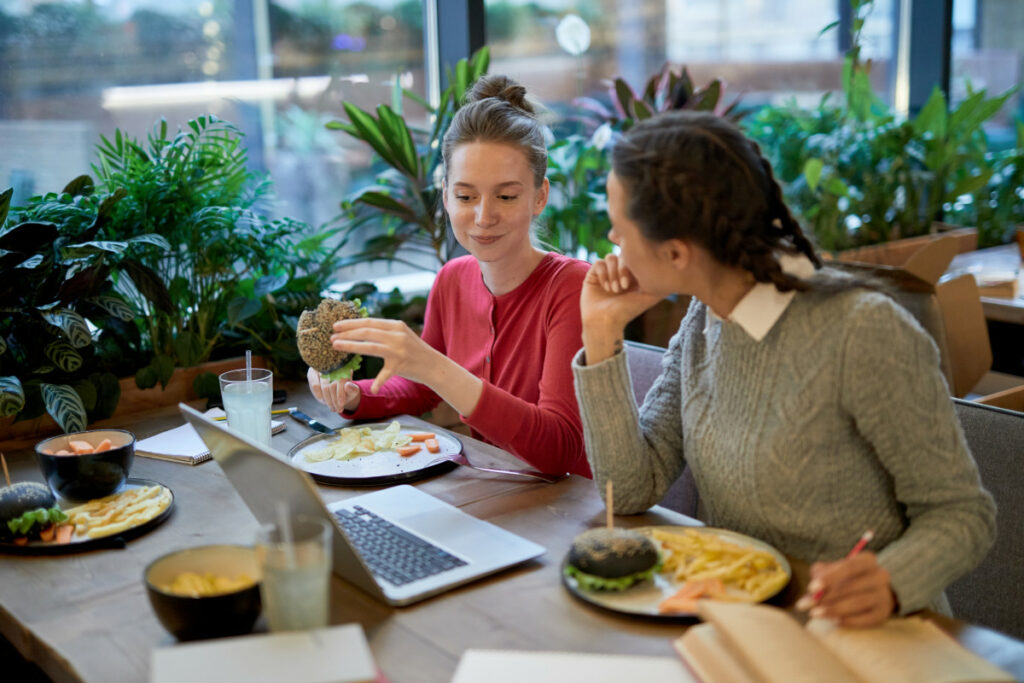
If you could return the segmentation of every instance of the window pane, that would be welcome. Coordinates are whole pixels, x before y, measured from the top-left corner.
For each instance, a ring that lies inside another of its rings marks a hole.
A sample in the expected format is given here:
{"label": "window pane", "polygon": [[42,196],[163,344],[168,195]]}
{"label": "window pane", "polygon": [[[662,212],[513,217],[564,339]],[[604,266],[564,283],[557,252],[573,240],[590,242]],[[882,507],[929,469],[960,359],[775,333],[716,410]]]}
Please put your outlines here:
{"label": "window pane", "polygon": [[[969,85],[976,90],[984,88],[992,97],[1024,82],[1024,3],[1019,0],[955,0],[953,6],[952,77],[951,98],[955,104],[965,99]],[[1024,117],[1024,100],[1019,90],[988,123],[987,129],[995,146],[1011,146],[1014,142],[1013,116]]]}
{"label": "window pane", "polygon": [[116,127],[143,140],[157,120],[165,117],[172,131],[198,115],[211,113],[235,123],[245,134],[252,170],[271,173],[278,200],[269,212],[319,224],[339,214],[338,203],[368,172],[370,153],[343,133],[324,130],[325,121],[341,117],[342,98],[368,109],[393,100],[395,81],[421,95],[424,91],[421,1],[262,0],[108,0],[49,2],[0,1],[0,150],[0,188],[15,185],[17,198],[57,190],[77,174],[89,172],[100,133],[110,136]]}
{"label": "window pane", "polygon": [[[728,84],[727,97],[741,93],[747,107],[796,96],[815,102],[823,92],[840,88],[842,54],[836,29],[819,36],[821,29],[838,18],[838,2],[817,0],[594,0],[569,4],[555,0],[527,3],[506,0],[486,0],[487,34],[494,53],[491,71],[506,72],[522,80],[543,102],[568,101],[574,93],[596,94],[602,91],[601,80],[622,76],[637,90],[666,62],[686,65],[698,85],[720,77]],[[878,0],[862,32],[863,56],[873,59],[872,79],[879,94],[888,93],[888,65],[892,51],[893,0]],[[559,20],[571,11],[580,15],[590,27],[591,47],[578,58],[560,48],[554,33]]]}

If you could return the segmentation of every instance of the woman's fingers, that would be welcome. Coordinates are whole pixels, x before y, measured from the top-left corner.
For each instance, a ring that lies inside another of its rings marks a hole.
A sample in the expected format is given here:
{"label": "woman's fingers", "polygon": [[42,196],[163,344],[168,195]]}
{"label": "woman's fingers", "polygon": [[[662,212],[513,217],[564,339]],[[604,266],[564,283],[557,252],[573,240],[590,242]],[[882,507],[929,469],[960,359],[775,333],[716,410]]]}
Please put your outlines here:
{"label": "woman's fingers", "polygon": [[372,394],[377,394],[384,383],[388,379],[392,376],[393,372],[389,365],[386,361],[381,370],[375,378],[370,390]]}
{"label": "woman's fingers", "polygon": [[311,367],[307,371],[307,382],[314,397],[318,402],[325,403],[325,401],[322,390],[320,373]]}
{"label": "woman's fingers", "polygon": [[876,556],[869,551],[853,557],[831,563],[815,563],[811,568],[812,579],[808,588],[808,593],[797,604],[797,609],[809,609],[811,617],[836,619],[843,626],[870,626],[881,622],[894,611],[895,601],[890,584],[890,575],[886,569],[878,565]]}
{"label": "woman's fingers", "polygon": [[344,384],[345,398],[343,407],[345,412],[351,412],[356,410],[359,405],[361,397],[361,391],[359,385],[350,381]]}

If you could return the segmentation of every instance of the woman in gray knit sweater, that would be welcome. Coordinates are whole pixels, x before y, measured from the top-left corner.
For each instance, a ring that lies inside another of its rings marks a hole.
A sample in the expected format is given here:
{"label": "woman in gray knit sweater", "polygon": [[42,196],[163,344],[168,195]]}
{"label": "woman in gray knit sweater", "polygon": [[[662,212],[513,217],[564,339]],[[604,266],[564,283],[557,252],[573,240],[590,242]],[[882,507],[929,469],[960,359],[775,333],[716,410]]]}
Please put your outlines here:
{"label": "woman in gray knit sweater", "polygon": [[[703,520],[763,539],[793,557],[812,563],[810,587],[797,606],[849,626],[871,626],[892,615],[929,607],[948,610],[943,588],[978,564],[994,540],[994,501],[982,488],[939,369],[936,347],[925,331],[891,299],[824,267],[784,203],[769,164],[735,126],[710,114],[672,112],[638,123],[615,145],[607,192],[613,239],[621,251],[593,265],[581,294],[584,349],[573,362],[588,458],[599,490],[614,480],[616,513],[639,513],[658,502],[688,463],[696,480]],[[693,295],[693,301],[663,360],[663,369],[638,411],[633,398],[622,341],[625,324],[662,298],[673,293]],[[869,528],[875,536],[865,552],[847,560],[844,556]]]}

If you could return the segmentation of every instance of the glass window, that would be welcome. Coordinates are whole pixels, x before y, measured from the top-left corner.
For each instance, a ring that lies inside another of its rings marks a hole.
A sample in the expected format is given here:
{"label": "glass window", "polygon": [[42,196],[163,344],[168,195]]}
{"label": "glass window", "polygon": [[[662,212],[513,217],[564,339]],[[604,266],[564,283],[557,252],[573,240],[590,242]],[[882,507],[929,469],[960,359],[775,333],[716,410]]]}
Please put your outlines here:
{"label": "glass window", "polygon": [[[955,104],[963,100],[967,93],[968,84],[976,90],[984,88],[992,97],[1024,82],[1024,3],[1019,0],[955,0],[953,4],[953,22],[951,98]],[[987,124],[990,139],[996,147],[1014,145],[1014,117],[1024,117],[1024,98],[1019,90]]]}
{"label": "glass window", "polygon": [[[818,0],[594,0],[572,3],[551,0],[523,3],[510,0],[486,0],[487,38],[493,50],[492,71],[509,73],[522,81],[545,103],[567,101],[575,93],[598,94],[604,91],[602,80],[621,76],[637,90],[666,62],[685,65],[698,85],[720,77],[728,84],[727,98],[741,94],[746,107],[795,96],[816,102],[823,92],[840,89],[842,55],[837,30],[819,36],[821,29],[839,18],[838,3]],[[893,0],[877,0],[863,32],[864,56],[873,59],[872,79],[879,93],[888,93],[888,65],[893,49]],[[555,31],[560,19],[570,11],[582,17],[590,29],[590,47],[577,58],[560,48]]]}
{"label": "glass window", "polygon": [[0,188],[14,185],[17,199],[57,190],[78,174],[89,173],[99,135],[111,135],[116,128],[142,139],[162,116],[173,130],[196,116],[212,113],[237,125],[245,134],[252,169],[271,174],[277,200],[268,212],[320,225],[339,214],[339,201],[369,176],[370,152],[341,132],[328,132],[322,124],[341,115],[342,98],[368,109],[394,100],[396,84],[424,94],[421,0],[274,0],[66,0],[62,1],[0,0]]}

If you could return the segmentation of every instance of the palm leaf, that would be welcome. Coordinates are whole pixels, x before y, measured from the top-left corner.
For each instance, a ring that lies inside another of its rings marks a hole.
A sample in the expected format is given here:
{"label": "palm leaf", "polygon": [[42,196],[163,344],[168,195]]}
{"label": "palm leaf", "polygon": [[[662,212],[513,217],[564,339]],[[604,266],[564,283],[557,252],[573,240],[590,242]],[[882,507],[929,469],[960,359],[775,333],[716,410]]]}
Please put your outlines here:
{"label": "palm leaf", "polygon": [[87,417],[85,408],[81,399],[71,386],[43,383],[40,387],[46,410],[66,433],[84,430],[87,424]]}
{"label": "palm leaf", "polygon": [[0,417],[10,417],[16,415],[24,408],[25,402],[25,394],[20,380],[15,376],[4,376],[0,378]]}
{"label": "palm leaf", "polygon": [[126,322],[133,320],[135,316],[133,309],[121,299],[111,296],[95,296],[85,300],[101,308],[113,317]]}
{"label": "palm leaf", "polygon": [[71,345],[76,348],[83,348],[89,345],[92,341],[90,332],[87,324],[82,316],[70,309],[63,308],[40,313],[42,317],[50,324],[63,330]]}
{"label": "palm leaf", "polygon": [[81,355],[69,344],[61,340],[57,340],[47,345],[44,350],[45,355],[53,362],[55,366],[64,372],[69,373],[74,373],[82,364],[83,360]]}

